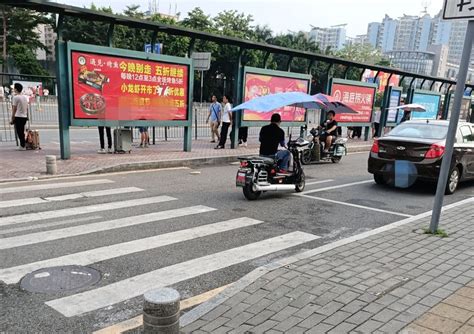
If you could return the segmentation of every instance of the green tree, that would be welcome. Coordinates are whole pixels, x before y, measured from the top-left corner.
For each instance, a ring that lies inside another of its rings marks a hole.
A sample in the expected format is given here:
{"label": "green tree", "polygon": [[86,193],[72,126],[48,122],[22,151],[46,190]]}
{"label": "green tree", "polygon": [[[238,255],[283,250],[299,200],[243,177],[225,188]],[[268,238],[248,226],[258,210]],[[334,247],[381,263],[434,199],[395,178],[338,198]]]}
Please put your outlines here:
{"label": "green tree", "polygon": [[36,58],[35,51],[41,49],[48,51],[43,43],[39,39],[39,34],[36,29],[39,24],[52,24],[52,19],[47,15],[21,8],[16,8],[5,6],[0,7],[3,31],[2,55],[2,63],[6,62],[8,57],[14,60],[16,67],[21,68],[21,73],[36,74],[45,74],[46,72],[40,65]]}

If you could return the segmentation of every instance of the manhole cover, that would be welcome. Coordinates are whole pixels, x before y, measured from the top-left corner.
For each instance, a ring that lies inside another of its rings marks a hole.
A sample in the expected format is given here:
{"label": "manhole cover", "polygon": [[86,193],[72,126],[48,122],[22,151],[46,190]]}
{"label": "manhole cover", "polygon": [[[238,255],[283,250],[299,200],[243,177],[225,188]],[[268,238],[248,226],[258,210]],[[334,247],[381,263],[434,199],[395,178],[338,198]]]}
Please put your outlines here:
{"label": "manhole cover", "polygon": [[21,288],[30,292],[45,293],[54,293],[78,290],[97,283],[101,278],[100,272],[92,268],[70,265],[72,266],[64,266],[45,268],[38,270],[26,275],[21,281],[20,284]]}

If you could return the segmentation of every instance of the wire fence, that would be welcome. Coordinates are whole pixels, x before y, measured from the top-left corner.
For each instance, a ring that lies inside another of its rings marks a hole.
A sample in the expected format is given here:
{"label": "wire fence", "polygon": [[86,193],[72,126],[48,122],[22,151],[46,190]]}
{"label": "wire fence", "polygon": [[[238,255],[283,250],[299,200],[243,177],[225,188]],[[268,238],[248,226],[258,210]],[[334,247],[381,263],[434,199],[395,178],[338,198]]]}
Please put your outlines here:
{"label": "wire fence", "polygon": [[[35,128],[58,126],[58,102],[56,96],[39,96],[30,100],[29,107],[30,125]],[[210,138],[211,134],[209,124],[206,123],[210,107],[210,103],[203,103],[195,102],[193,105],[193,123],[192,127],[193,139],[197,140],[199,139]],[[0,142],[16,142],[14,127],[8,123],[10,123],[12,108],[11,103],[11,99],[7,98],[0,102]],[[149,132],[150,138],[158,141],[180,139],[184,137],[184,128],[179,126],[173,127],[168,126],[166,127],[150,127]],[[248,129],[248,137],[257,137],[261,128],[252,127]],[[300,128],[285,128],[286,132],[295,135],[299,134]],[[139,134],[138,129],[133,129],[133,133],[134,138],[139,138]]]}

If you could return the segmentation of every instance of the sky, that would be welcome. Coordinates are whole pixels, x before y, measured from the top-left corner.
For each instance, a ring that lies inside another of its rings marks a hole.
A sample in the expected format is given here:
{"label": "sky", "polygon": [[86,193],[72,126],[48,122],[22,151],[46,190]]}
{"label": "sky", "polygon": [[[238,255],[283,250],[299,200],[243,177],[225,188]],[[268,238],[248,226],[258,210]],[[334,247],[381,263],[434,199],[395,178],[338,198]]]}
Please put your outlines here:
{"label": "sky", "polygon": [[[442,7],[443,0],[242,0],[238,1],[232,0],[156,0],[160,12],[175,14],[175,7],[183,19],[189,11],[196,7],[201,7],[205,13],[212,16],[224,10],[229,10],[233,9],[253,16],[255,25],[268,25],[275,33],[285,33],[289,31],[309,31],[311,26],[326,27],[342,24],[347,24],[347,35],[353,37],[367,32],[367,23],[372,22],[380,22],[386,14],[394,18],[404,15],[420,15],[426,5],[429,14],[434,15],[438,13]],[[121,12],[127,5],[134,4],[140,5],[143,11],[148,10],[149,0],[115,0],[111,1],[97,0],[68,0],[67,4],[74,6],[89,6],[93,1],[96,6],[107,6],[111,5],[114,11]],[[57,0],[54,2],[67,3],[63,0]]]}

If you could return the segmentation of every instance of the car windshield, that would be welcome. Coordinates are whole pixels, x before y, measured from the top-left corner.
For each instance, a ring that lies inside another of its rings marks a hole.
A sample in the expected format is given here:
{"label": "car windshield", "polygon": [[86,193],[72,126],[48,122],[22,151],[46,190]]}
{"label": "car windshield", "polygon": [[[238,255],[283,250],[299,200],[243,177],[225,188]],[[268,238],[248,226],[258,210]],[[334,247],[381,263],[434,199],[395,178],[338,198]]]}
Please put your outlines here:
{"label": "car windshield", "polygon": [[445,139],[447,135],[448,126],[438,124],[420,123],[402,123],[389,132],[388,136],[392,136],[412,138],[427,139]]}

